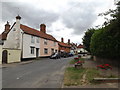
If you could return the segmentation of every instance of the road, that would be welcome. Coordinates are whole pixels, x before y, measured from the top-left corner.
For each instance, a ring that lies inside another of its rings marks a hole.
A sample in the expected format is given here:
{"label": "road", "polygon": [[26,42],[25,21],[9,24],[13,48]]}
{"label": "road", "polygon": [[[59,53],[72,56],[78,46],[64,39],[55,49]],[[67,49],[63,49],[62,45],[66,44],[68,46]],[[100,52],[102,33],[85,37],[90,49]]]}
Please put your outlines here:
{"label": "road", "polygon": [[3,68],[2,71],[2,87],[5,88],[59,88],[61,87],[64,75],[65,68],[70,60],[75,57],[70,57],[68,58],[54,59],[44,58],[40,59],[42,60],[36,60],[31,63],[22,65],[17,65],[13,67]]}

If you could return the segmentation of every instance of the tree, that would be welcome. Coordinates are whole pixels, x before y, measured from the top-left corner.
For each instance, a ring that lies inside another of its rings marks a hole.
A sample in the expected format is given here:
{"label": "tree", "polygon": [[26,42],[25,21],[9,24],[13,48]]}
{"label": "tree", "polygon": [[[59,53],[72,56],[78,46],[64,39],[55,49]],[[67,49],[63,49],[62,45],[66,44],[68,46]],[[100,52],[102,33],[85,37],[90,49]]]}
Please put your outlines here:
{"label": "tree", "polygon": [[116,10],[114,11],[116,11],[113,16],[114,16],[114,18],[110,20],[109,24],[104,27],[99,29],[100,30],[96,30],[94,34],[92,36],[90,46],[91,53],[96,56],[104,58],[111,58],[118,59],[120,55],[120,2],[118,2],[118,6]]}
{"label": "tree", "polygon": [[90,28],[92,29],[88,29],[85,33],[84,37],[82,38],[83,40],[83,44],[85,48],[89,53],[90,51],[90,44],[91,38],[95,30],[94,28]]}

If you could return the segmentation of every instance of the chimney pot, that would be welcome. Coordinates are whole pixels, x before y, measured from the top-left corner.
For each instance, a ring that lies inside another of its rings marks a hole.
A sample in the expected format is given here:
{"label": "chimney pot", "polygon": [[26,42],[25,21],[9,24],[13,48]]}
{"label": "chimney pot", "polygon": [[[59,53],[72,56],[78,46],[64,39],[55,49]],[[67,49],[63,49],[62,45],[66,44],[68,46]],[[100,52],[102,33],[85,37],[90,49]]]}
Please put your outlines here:
{"label": "chimney pot", "polygon": [[20,21],[21,17],[19,15],[15,17],[17,18],[15,19],[19,19]]}
{"label": "chimney pot", "polygon": [[5,23],[5,31],[8,32],[10,30],[10,26],[8,20],[6,25]]}
{"label": "chimney pot", "polygon": [[68,39],[68,44],[70,44],[70,39]]}
{"label": "chimney pot", "polygon": [[41,24],[40,26],[40,30],[44,33],[46,33],[46,25],[45,24]]}
{"label": "chimney pot", "polygon": [[63,36],[61,39],[61,42],[64,42]]}

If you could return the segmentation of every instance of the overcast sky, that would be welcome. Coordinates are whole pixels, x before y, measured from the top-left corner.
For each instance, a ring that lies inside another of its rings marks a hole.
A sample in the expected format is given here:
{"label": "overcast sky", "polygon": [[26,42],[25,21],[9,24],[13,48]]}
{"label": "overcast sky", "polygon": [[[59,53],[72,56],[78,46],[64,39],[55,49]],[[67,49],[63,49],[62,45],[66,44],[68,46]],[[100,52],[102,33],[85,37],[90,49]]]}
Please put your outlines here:
{"label": "overcast sky", "polygon": [[56,39],[60,41],[61,39],[61,37],[63,37],[65,42],[67,42],[69,38],[72,41],[70,42],[79,43],[77,44],[82,43],[82,37],[84,36],[84,32],[88,29],[99,25],[102,25],[104,21],[104,18],[102,17],[98,17],[98,14],[110,10],[108,9],[113,9],[115,8],[114,4],[114,0],[0,0],[3,2],[1,3],[0,4],[0,14],[1,12],[0,19],[0,32],[1,34],[4,30],[4,25],[5,25],[7,21],[9,21],[11,25],[15,22],[15,17],[19,14],[22,18],[20,22],[25,25],[29,25],[28,26],[39,30],[39,25],[43,23],[46,24],[47,33],[53,35]]}

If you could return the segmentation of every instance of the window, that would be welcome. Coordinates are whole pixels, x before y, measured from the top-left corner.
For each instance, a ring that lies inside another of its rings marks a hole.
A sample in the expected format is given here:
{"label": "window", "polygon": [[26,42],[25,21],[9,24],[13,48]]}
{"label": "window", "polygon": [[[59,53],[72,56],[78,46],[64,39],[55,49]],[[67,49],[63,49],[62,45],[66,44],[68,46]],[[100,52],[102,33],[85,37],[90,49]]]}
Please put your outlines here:
{"label": "window", "polygon": [[34,54],[34,47],[30,47],[31,49],[31,54]]}
{"label": "window", "polygon": [[48,49],[46,48],[44,48],[44,54],[48,54]]}
{"label": "window", "polygon": [[52,55],[54,53],[54,49],[52,47],[51,52]]}
{"label": "window", "polygon": [[31,43],[34,43],[34,36],[31,36]]}
{"label": "window", "polygon": [[56,46],[56,42],[54,42],[54,46]]}
{"label": "window", "polygon": [[47,44],[47,40],[45,38],[44,43],[46,46]]}
{"label": "window", "polygon": [[57,52],[57,50],[54,51]]}
{"label": "window", "polygon": [[36,37],[36,42],[39,43],[39,37]]}

